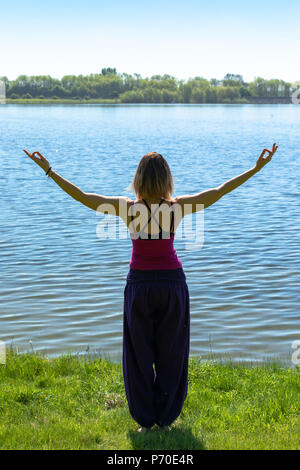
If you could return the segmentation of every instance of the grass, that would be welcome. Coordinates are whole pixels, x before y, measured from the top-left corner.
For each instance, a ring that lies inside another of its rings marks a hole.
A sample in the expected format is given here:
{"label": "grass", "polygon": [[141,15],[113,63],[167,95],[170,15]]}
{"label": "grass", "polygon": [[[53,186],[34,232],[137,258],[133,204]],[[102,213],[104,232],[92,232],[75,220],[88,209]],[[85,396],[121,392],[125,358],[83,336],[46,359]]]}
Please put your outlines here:
{"label": "grass", "polygon": [[196,358],[190,358],[189,381],[189,391],[181,414],[167,433],[154,428],[149,434],[136,433],[138,426],[130,416],[125,396],[121,364],[104,359],[66,355],[50,359],[34,353],[17,354],[10,350],[5,365],[0,365],[0,449],[139,449],[176,449],[300,449],[299,414],[300,368],[284,368],[277,364],[268,363],[260,366],[230,363],[203,362]]}

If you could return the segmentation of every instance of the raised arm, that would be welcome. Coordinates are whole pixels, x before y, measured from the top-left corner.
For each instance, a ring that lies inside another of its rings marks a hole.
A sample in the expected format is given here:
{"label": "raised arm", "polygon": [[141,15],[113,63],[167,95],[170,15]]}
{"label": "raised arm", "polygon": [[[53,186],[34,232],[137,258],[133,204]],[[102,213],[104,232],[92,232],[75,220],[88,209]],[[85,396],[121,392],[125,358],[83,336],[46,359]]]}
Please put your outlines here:
{"label": "raised arm", "polygon": [[[219,200],[224,195],[232,191],[245,182],[252,176],[262,169],[272,158],[278,147],[274,142],[272,150],[264,149],[261,154],[256,163],[256,165],[239,175],[229,180],[217,187],[208,189],[200,193],[176,197],[174,201],[178,203],[182,206],[182,213],[184,215],[204,209],[210,206]],[[267,157],[263,156],[268,153]]]}
{"label": "raised arm", "polygon": [[47,159],[38,152],[33,152],[31,155],[28,151],[24,150],[25,153],[46,172],[51,179],[64,191],[74,199],[86,206],[96,211],[109,213],[115,215],[120,215],[120,207],[122,207],[122,203],[126,205],[130,203],[131,199],[120,196],[113,197],[105,196],[93,193],[86,193],[66,179],[61,176],[51,168]]}

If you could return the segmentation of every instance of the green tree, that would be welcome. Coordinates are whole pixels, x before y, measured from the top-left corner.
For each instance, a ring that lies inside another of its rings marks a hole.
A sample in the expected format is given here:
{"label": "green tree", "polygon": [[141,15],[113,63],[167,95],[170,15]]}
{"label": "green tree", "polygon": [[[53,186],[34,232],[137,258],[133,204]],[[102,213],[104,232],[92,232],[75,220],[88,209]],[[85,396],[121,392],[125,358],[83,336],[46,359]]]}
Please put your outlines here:
{"label": "green tree", "polygon": [[251,94],[251,96],[258,97],[266,97],[267,93],[266,86],[266,82],[263,78],[259,77],[256,77],[254,81],[249,84],[249,90]]}
{"label": "green tree", "polygon": [[205,95],[206,97],[205,90],[202,88],[196,86],[192,88],[191,102],[194,103],[204,103],[205,101]]}
{"label": "green tree", "polygon": [[116,75],[117,73],[117,72],[116,68],[111,68],[107,67],[109,68],[102,68],[101,73],[103,75]]}
{"label": "green tree", "polygon": [[227,73],[229,74],[226,74],[222,82],[223,86],[239,86],[243,84],[243,78],[241,75],[237,74],[233,74]]}
{"label": "green tree", "polygon": [[182,99],[184,103],[190,103],[192,96],[192,86],[190,82],[189,82],[185,84],[182,84],[181,89]]}
{"label": "green tree", "polygon": [[143,103],[144,101],[144,96],[141,90],[133,90],[131,91],[127,91],[121,94],[120,97],[121,102],[126,103]]}
{"label": "green tree", "polygon": [[240,97],[238,88],[234,86],[221,86],[217,88],[217,101],[220,103],[225,103],[232,102]]}

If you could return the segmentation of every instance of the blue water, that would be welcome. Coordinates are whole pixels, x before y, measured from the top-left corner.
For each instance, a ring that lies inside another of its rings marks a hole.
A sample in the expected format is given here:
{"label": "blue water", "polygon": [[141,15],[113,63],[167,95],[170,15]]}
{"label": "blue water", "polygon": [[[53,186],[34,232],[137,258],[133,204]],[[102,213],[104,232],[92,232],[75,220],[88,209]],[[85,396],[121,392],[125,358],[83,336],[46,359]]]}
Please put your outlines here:
{"label": "blue water", "polygon": [[101,217],[66,194],[23,153],[21,149],[38,150],[45,155],[58,173],[87,192],[134,197],[127,189],[140,159],[146,153],[153,150],[161,153],[168,161],[175,180],[175,195],[194,193],[216,186],[252,167],[265,146],[270,148],[275,140],[280,148],[268,165],[244,184],[204,211],[204,245],[200,249],[187,250],[185,240],[175,240],[175,247],[184,267],[191,295],[191,354],[205,356],[210,353],[257,361],[269,357],[291,357],[292,343],[300,338],[300,254],[299,241],[300,106],[292,105],[0,105],[0,158],[1,204],[0,219],[1,321],[0,340],[19,348],[51,353],[92,350],[120,358],[122,345],[122,319],[123,293],[131,252],[131,239],[98,239],[96,232]]}

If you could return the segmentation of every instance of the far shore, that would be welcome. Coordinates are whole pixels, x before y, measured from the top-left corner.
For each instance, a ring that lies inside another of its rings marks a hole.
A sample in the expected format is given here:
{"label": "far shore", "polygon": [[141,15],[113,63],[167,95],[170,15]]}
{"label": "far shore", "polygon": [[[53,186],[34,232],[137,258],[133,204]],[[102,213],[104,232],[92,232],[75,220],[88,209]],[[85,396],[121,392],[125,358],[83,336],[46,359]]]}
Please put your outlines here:
{"label": "far shore", "polygon": [[226,101],[218,103],[183,103],[175,102],[167,103],[129,102],[123,102],[119,99],[76,99],[52,99],[54,98],[44,99],[33,98],[31,99],[17,99],[6,98],[6,104],[122,104],[126,105],[130,104],[137,105],[153,104],[166,105],[179,105],[177,104],[186,105],[195,105],[216,104],[220,105],[229,104],[292,104],[289,99],[276,99],[272,100],[268,99],[261,99],[253,100],[239,99],[231,101]]}

